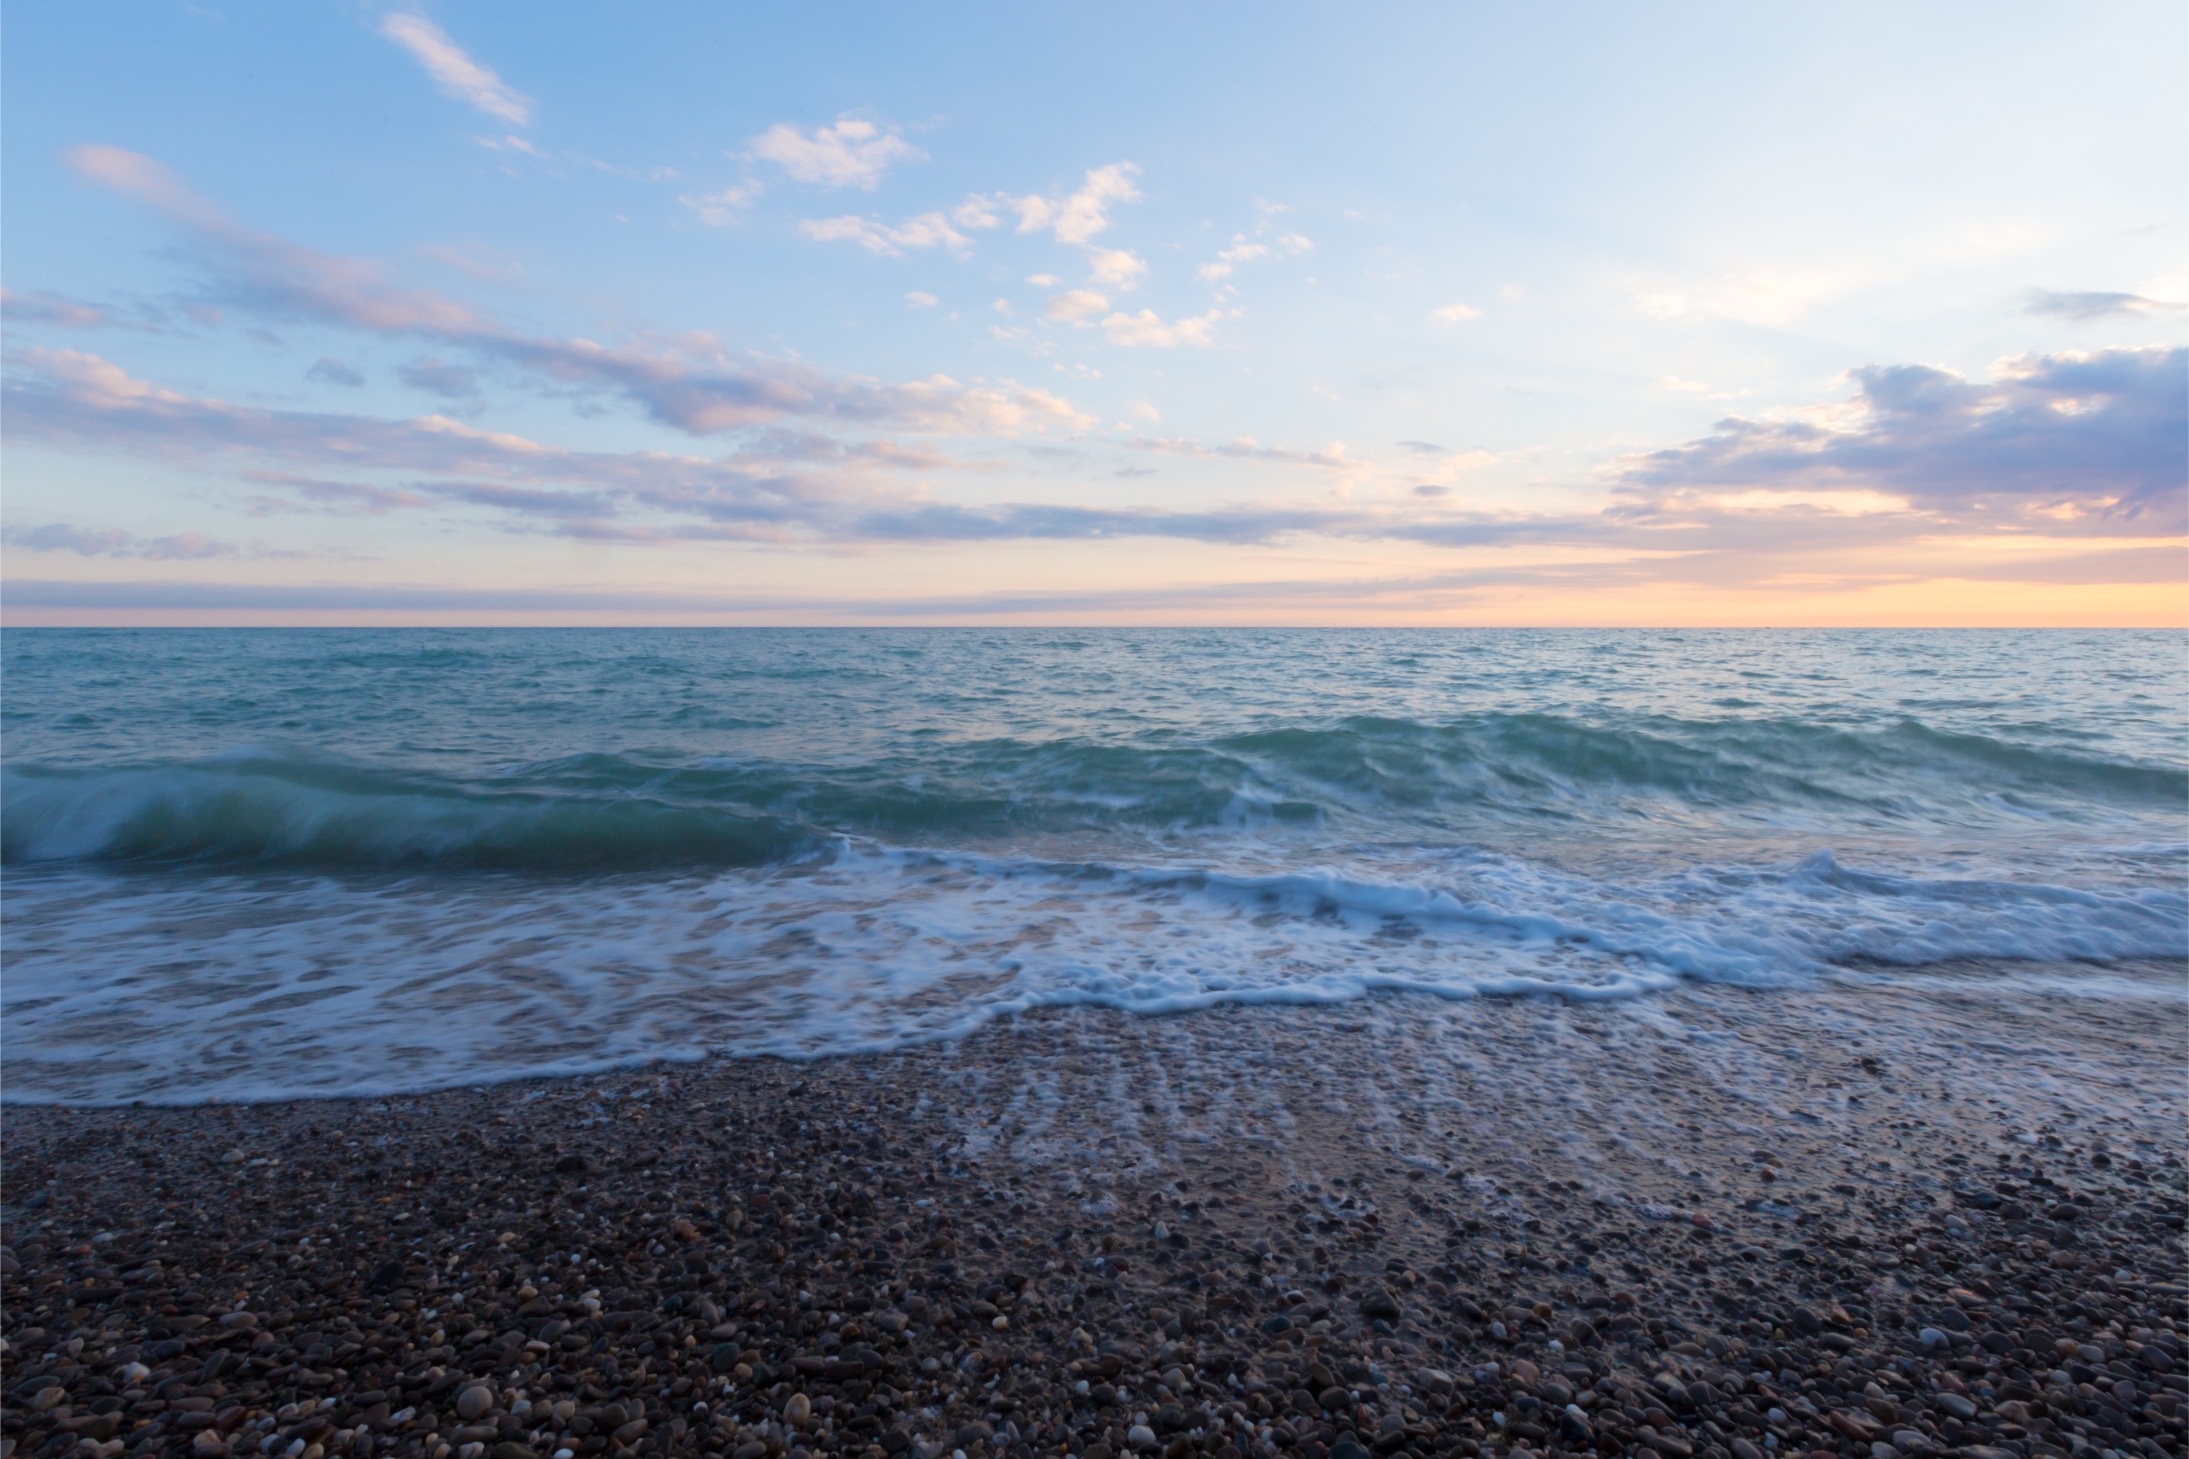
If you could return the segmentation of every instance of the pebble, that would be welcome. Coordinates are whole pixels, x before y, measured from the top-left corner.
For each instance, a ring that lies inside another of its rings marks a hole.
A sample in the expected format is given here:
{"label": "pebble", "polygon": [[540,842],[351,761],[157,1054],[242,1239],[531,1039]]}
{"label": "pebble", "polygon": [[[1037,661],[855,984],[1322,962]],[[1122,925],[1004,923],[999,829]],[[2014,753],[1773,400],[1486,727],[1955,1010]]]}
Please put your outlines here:
{"label": "pebble", "polygon": [[[1151,1455],[1182,1442],[1207,1459],[1360,1459],[1492,1451],[1789,1459],[1819,1450],[1889,1459],[2031,1459],[2079,1448],[2147,1459],[2146,1435],[2182,1453],[2183,1293],[2145,1270],[2154,1239],[2178,1239],[2181,1197],[2161,1182],[2129,1183],[2123,1154],[2073,1224],[2090,1274],[2063,1276],[2034,1237],[1974,1204],[1958,1225],[1928,1205],[1886,1218],[1801,1193],[1803,1262],[1734,1260],[1735,1249],[1788,1250],[1793,1217],[1678,1195],[1683,1220],[1659,1226],[1545,1181],[1504,1199],[1440,1177],[1418,1181],[1349,1149],[1389,1230],[1297,1220],[1282,1187],[1217,1153],[1155,1176],[1120,1163],[1100,1190],[1066,1200],[1005,1160],[975,1165],[847,1062],[802,1068],[825,1101],[763,1064],[708,1066],[663,1099],[644,1073],[540,1085],[537,1101],[461,1092],[402,1102],[267,1107],[251,1125],[283,1177],[240,1208],[216,1166],[160,1132],[222,1127],[212,1111],[21,1111],[0,1132],[12,1176],[69,1139],[141,1152],[82,1169],[42,1208],[7,1194],[0,1301],[10,1379],[0,1397],[21,1459],[142,1431],[148,1453],[350,1459],[466,1459],[614,1458],[692,1452],[755,1459],[883,1453],[890,1459]],[[1904,1160],[1952,1184],[1995,1164],[1984,1150],[1907,1133]],[[1824,1159],[1787,1150],[1785,1189]],[[1494,1245],[1436,1212],[1477,1213]]]}

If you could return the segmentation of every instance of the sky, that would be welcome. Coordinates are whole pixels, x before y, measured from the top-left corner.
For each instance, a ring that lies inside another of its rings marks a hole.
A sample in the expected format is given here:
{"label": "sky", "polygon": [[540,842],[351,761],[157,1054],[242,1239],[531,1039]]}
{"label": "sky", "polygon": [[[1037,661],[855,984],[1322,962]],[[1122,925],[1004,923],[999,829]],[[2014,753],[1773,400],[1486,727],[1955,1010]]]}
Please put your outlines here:
{"label": "sky", "polygon": [[2179,625],[2189,611],[2189,13],[2177,4],[754,6],[17,0],[0,66],[5,393],[0,399],[0,601],[7,623],[681,623],[1829,625]]}

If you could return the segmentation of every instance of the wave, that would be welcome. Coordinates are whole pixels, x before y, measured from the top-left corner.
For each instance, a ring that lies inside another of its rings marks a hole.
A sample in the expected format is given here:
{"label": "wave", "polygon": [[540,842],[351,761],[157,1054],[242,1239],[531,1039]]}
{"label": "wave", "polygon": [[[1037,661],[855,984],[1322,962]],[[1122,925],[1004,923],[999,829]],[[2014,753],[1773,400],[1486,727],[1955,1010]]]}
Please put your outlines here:
{"label": "wave", "polygon": [[753,866],[809,854],[820,843],[808,830],[778,818],[669,804],[640,798],[587,799],[461,789],[319,762],[290,760],[275,764],[223,763],[78,773],[9,768],[0,777],[6,816],[0,827],[0,859],[11,864],[64,861],[283,865],[341,870],[431,868],[549,873],[592,872],[684,866]]}
{"label": "wave", "polygon": [[698,877],[591,879],[565,885],[513,878],[118,877],[67,865],[9,878],[10,977],[4,988],[10,1100],[90,1102],[388,1093],[717,1054],[802,1058],[888,1050],[962,1036],[993,1020],[1034,1009],[1087,1007],[1154,1016],[1228,1005],[1341,1005],[1396,992],[1458,1002],[1488,997],[1551,996],[1578,1003],[1640,1002],[1686,983],[1787,990],[1845,977],[1855,984],[1981,973],[2071,997],[2176,998],[2189,916],[2179,885],[2101,891],[2030,882],[1903,875],[1845,865],[1827,851],[1777,866],[1715,865],[1633,880],[1582,875],[1540,862],[1482,852],[1430,862],[1265,872],[923,851],[847,842],[830,857]]}
{"label": "wave", "polygon": [[108,768],[10,764],[0,780],[5,861],[271,862],[368,868],[431,866],[553,871],[756,865],[810,854],[840,834],[944,846],[1026,833],[1309,830],[1361,840],[1453,845],[1520,825],[1557,830],[1753,826],[1761,819],[1828,836],[1838,827],[1963,829],[2006,821],[2178,817],[2189,808],[2189,770],[1903,723],[1862,731],[1788,720],[1597,722],[1550,714],[1490,714],[1439,723],[1364,717],[1197,740],[1177,737],[942,740],[838,762],[605,751],[556,756],[462,777],[399,769],[283,746],[250,746],[207,760]]}

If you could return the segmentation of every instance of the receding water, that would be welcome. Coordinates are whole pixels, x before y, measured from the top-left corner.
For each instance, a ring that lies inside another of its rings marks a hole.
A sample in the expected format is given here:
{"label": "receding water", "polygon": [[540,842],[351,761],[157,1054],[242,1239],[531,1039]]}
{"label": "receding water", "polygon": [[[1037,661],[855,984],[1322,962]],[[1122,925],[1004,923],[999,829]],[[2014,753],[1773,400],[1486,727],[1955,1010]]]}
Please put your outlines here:
{"label": "receding water", "polygon": [[2040,966],[2065,996],[2120,996],[2109,969],[2189,958],[2189,639],[2161,632],[570,630],[14,631],[4,635],[4,1048],[9,1099],[183,1099],[412,1089],[711,1052],[831,1054],[951,1035],[1009,1010],[1083,1002],[1158,1013],[1223,1001],[1341,1002],[1379,989],[1637,999],[1690,979],[1799,992],[1842,969],[1919,971],[1968,960]]}

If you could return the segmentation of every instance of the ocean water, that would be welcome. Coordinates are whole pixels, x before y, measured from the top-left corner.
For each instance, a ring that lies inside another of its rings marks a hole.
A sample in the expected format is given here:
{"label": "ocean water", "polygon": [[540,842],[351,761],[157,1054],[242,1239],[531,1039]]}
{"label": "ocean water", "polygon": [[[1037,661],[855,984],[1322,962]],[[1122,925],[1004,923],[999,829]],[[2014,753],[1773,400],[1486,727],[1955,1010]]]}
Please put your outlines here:
{"label": "ocean water", "polygon": [[1158,1015],[1225,1002],[1335,1004],[1387,991],[1451,1000],[1514,996],[1645,1002],[1692,981],[1797,999],[1835,979],[2029,973],[2059,997],[2145,996],[2175,986],[2189,952],[2189,640],[2177,633],[1956,631],[8,630],[0,666],[0,1053],[9,1100],[172,1101],[406,1091],[717,1053],[821,1056],[951,1037],[1012,1011],[1082,1003]]}

